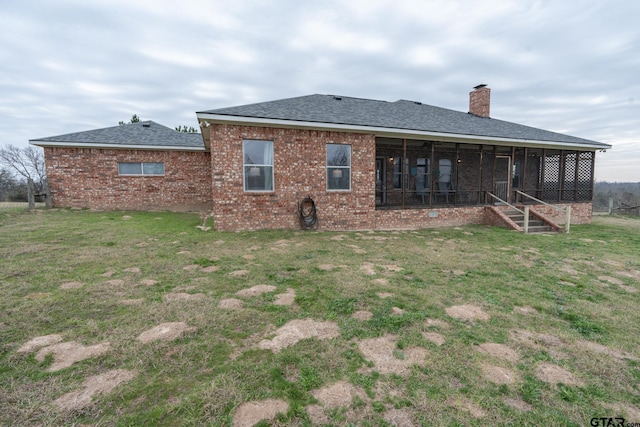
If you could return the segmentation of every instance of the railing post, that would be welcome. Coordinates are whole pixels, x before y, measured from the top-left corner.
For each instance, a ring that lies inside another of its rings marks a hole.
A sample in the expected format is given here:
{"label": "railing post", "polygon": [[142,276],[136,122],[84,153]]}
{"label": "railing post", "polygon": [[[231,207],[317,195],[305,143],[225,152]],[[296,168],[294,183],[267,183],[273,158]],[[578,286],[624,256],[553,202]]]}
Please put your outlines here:
{"label": "railing post", "polygon": [[608,202],[608,211],[609,215],[612,215],[613,213],[613,197],[609,197]]}
{"label": "railing post", "polygon": [[29,178],[27,180],[27,186],[28,194],[27,192],[28,200],[28,209],[31,210],[35,209],[34,185],[33,179]]}
{"label": "railing post", "polygon": [[571,213],[572,208],[569,204],[566,208],[565,230],[566,234],[570,233],[570,229]]}
{"label": "railing post", "polygon": [[526,234],[528,234],[529,226],[529,206],[525,206],[524,209],[524,221],[523,226],[525,235]]}

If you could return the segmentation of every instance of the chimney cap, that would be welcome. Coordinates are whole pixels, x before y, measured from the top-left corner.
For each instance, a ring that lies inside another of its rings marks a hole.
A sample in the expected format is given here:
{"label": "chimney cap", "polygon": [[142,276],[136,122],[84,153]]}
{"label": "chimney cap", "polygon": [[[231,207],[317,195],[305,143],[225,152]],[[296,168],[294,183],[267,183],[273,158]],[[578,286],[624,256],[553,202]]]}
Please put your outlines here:
{"label": "chimney cap", "polygon": [[483,88],[487,86],[487,84],[480,84],[474,87],[474,89],[477,89],[475,90]]}

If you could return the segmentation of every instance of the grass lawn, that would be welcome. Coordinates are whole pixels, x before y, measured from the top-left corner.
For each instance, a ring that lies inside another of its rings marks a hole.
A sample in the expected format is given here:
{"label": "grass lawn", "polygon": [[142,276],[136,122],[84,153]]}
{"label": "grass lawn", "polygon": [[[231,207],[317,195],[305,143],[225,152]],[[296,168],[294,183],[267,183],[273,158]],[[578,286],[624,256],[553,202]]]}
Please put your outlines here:
{"label": "grass lawn", "polygon": [[318,232],[284,231],[225,233],[199,230],[200,218],[191,214],[60,210],[0,213],[0,425],[250,425],[260,422],[264,425],[588,425],[593,417],[624,417],[627,422],[640,422],[640,219],[596,216],[592,225],[572,226],[571,234],[525,235],[504,229],[481,226],[396,232]]}

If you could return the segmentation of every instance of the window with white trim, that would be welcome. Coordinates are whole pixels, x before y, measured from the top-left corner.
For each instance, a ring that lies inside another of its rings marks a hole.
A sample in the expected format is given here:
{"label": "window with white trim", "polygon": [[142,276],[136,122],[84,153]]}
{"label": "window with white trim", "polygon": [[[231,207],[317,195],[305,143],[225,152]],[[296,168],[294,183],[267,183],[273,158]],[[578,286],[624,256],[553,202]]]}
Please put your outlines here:
{"label": "window with white trim", "polygon": [[264,192],[273,191],[273,172],[273,163],[274,159],[273,148],[273,141],[257,140],[243,140],[243,162],[244,184],[244,191],[249,192]]}
{"label": "window with white trim", "polygon": [[165,171],[163,162],[118,162],[118,175],[135,175],[158,176],[163,176]]}
{"label": "window with white trim", "polygon": [[339,144],[326,144],[326,152],[327,190],[351,190],[351,145]]}

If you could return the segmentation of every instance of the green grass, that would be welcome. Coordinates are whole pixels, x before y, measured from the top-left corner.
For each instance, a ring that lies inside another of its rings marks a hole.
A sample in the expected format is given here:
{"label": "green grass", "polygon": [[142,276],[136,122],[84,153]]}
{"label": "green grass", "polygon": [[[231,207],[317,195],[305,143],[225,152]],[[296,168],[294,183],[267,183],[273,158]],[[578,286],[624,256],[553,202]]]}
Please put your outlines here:
{"label": "green grass", "polygon": [[[480,226],[399,232],[341,232],[266,231],[229,233],[199,230],[200,218],[192,214],[60,210],[0,211],[0,425],[231,425],[235,411],[242,402],[272,398],[289,402],[289,411],[272,422],[281,425],[311,425],[306,407],[317,403],[314,391],[344,380],[362,392],[351,401],[325,411],[330,423],[338,425],[390,425],[384,418],[398,409],[419,425],[587,425],[593,416],[624,416],[631,422],[630,414],[617,413],[608,406],[622,403],[640,407],[640,362],[586,350],[579,343],[589,340],[640,359],[638,334],[640,294],[598,278],[611,276],[640,291],[640,233],[640,219],[596,216],[592,225],[573,226],[570,234],[527,236],[504,229]],[[112,350],[55,372],[46,372],[54,357],[39,360],[16,351],[34,337],[60,333],[65,340],[90,345],[108,341]],[[92,403],[73,412],[60,412],[51,402],[66,393],[77,390],[86,378],[112,369],[135,370],[138,376],[107,394],[94,396]],[[342,335],[331,340],[306,339],[277,353],[257,347],[260,340],[272,338],[276,330],[294,318],[336,322]],[[425,361],[404,374],[380,374],[358,347],[359,341],[392,334],[396,337],[395,359],[402,361],[416,347],[426,350]],[[142,344],[135,339],[141,333],[163,322],[184,322],[195,329],[174,340]],[[581,385],[547,384],[538,378],[536,368],[541,361],[557,365],[577,376]],[[445,308],[465,304],[481,306],[491,319],[470,323],[448,317]],[[507,345],[521,356],[515,364],[494,358],[474,349],[487,341]],[[484,363],[510,368],[519,376],[515,384],[497,385],[482,376]],[[527,345],[512,338],[515,329],[555,336],[562,345]],[[276,291],[253,297],[239,297],[234,293],[258,284],[275,285]],[[220,309],[217,304],[226,297],[243,299],[243,310]],[[203,295],[200,299],[164,301],[169,291]],[[294,306],[275,305],[276,295],[295,290]],[[478,419],[454,401],[471,402],[487,414]],[[424,338],[422,332],[439,332],[446,340],[438,347]],[[505,404],[505,397],[531,405],[523,413]],[[351,316],[362,309],[371,312],[371,320],[357,320]],[[83,282],[81,289],[60,289],[61,283]],[[535,307],[536,314],[519,314],[513,307]],[[362,266],[371,263],[376,274],[368,275]],[[230,272],[247,269],[247,275],[234,277]],[[139,285],[142,279],[155,279],[154,285]],[[137,305],[124,305],[122,300],[141,300]],[[428,319],[442,320],[446,324],[427,324]],[[213,265],[219,268],[211,273],[200,271]],[[136,266],[141,273],[126,272]]]}

